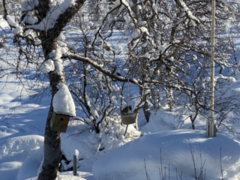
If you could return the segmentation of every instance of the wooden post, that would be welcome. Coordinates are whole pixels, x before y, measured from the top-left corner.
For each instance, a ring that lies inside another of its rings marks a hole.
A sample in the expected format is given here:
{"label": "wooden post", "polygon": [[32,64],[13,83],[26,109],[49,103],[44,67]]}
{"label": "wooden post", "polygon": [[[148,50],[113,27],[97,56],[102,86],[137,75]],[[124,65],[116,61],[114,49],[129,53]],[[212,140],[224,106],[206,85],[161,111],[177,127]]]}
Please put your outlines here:
{"label": "wooden post", "polygon": [[73,157],[73,175],[76,176],[77,176],[77,157],[75,154]]}
{"label": "wooden post", "polygon": [[79,152],[77,149],[75,149],[75,153],[73,157],[73,175],[76,176],[77,176],[77,163]]}

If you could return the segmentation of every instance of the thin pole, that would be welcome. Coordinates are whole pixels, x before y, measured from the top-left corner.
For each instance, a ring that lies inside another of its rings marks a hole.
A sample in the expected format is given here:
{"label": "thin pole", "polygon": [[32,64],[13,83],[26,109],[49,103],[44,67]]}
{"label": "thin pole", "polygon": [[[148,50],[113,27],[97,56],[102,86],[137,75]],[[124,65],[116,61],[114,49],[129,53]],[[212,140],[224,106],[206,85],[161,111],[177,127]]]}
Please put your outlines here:
{"label": "thin pole", "polygon": [[75,154],[73,157],[73,175],[76,176],[77,176],[77,157]]}
{"label": "thin pole", "polygon": [[127,101],[128,109],[128,114],[130,110],[129,107],[129,77],[128,80],[128,103]]}
{"label": "thin pole", "polygon": [[215,65],[214,60],[215,42],[215,16],[216,0],[212,0],[212,24],[211,41],[211,63],[210,67],[211,71],[210,78],[210,114],[209,119],[207,125],[207,137],[214,137],[214,75]]}
{"label": "thin pole", "polygon": [[73,174],[74,176],[78,176],[77,171],[77,161],[79,153],[79,152],[76,148],[75,150],[75,154],[73,156]]}

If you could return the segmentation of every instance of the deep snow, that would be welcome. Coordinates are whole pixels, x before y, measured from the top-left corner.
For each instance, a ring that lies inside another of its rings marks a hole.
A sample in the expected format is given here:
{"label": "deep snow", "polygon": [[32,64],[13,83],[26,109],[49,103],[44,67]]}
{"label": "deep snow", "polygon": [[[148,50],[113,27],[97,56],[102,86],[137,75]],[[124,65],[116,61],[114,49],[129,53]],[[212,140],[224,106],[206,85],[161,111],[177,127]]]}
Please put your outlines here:
{"label": "deep snow", "polygon": [[[182,111],[175,108],[174,112],[170,112],[165,109],[161,109],[153,112],[149,124],[145,120],[141,111],[138,117],[139,132],[132,127],[129,127],[128,132],[133,132],[137,135],[143,134],[139,139],[129,142],[135,138],[130,137],[126,142],[122,143],[115,141],[115,145],[110,145],[111,139],[107,139],[106,133],[101,136],[106,139],[104,143],[109,146],[107,146],[110,153],[102,151],[98,154],[94,154],[95,150],[100,148],[97,140],[93,132],[80,133],[82,126],[75,121],[71,121],[67,133],[62,135],[62,148],[66,156],[70,159],[77,148],[79,151],[79,157],[84,157],[86,160],[79,160],[78,177],[73,177],[71,171],[60,173],[57,179],[62,179],[66,180],[70,179],[89,180],[99,179],[110,180],[141,180],[147,179],[146,175],[147,173],[152,180],[165,178],[165,174],[172,179],[182,176],[184,180],[192,180],[195,175],[193,165],[195,159],[196,171],[196,175],[199,176],[201,167],[207,179],[219,179],[223,175],[223,179],[236,180],[240,179],[239,171],[240,165],[239,157],[240,155],[239,142],[232,138],[239,138],[239,125],[235,123],[236,136],[234,136],[224,129],[220,129],[222,134],[218,133],[216,138],[205,138],[205,120],[199,118],[196,122],[196,127],[204,130],[189,130],[191,122],[177,112]],[[36,179],[37,173],[43,157],[43,151],[44,129],[51,96],[45,94],[40,102],[35,102],[27,103],[31,98],[32,95],[22,90],[23,86],[13,77],[9,75],[8,79],[0,78],[0,180],[15,180]],[[7,26],[5,22],[0,22],[3,28]],[[239,78],[235,83],[239,86]],[[69,112],[75,111],[70,108]],[[223,172],[221,174],[221,164]]]}
{"label": "deep snow", "polygon": [[[152,180],[159,179],[159,168],[163,167],[163,172],[166,171],[166,176],[170,175],[174,180],[176,176],[176,170],[183,178],[187,180],[194,176],[193,161],[189,144],[190,141],[192,147],[198,176],[201,164],[200,154],[202,157],[202,163],[205,161],[203,168],[204,174],[206,168],[206,176],[213,179],[221,176],[220,159],[220,148],[222,148],[222,162],[223,172],[225,179],[237,179],[239,168],[239,142],[218,133],[217,137],[209,139],[205,138],[205,131],[197,130],[193,131],[188,129],[174,130],[177,128],[186,128],[190,127],[190,122],[185,121],[185,125],[176,127],[176,122],[181,122],[177,113],[169,112],[163,109],[153,113],[149,123],[145,124],[145,120],[142,113],[139,114],[138,123],[143,136],[136,140],[128,143],[104,156],[94,163],[100,156],[91,159],[92,152],[87,151],[95,146],[94,138],[90,136],[91,132],[76,134],[78,135],[70,135],[81,131],[80,124],[72,120],[66,134],[62,134],[63,139],[62,143],[67,156],[72,156],[75,152],[75,148],[86,152],[79,151],[79,155],[84,154],[84,157],[89,158],[88,162],[83,163],[79,161],[80,168],[78,170],[79,177],[72,177],[72,172],[60,173],[61,179],[79,179],[83,180],[106,179],[115,179],[111,177],[120,177],[126,179],[147,179],[145,172],[148,173]],[[43,155],[42,147],[43,141],[44,127],[50,101],[50,97],[43,98],[40,104],[34,104],[26,105],[19,103],[19,94],[16,90],[16,83],[13,79],[11,83],[5,84],[2,80],[0,84],[2,90],[0,94],[1,98],[0,141],[0,175],[2,180],[22,180],[36,177]],[[197,120],[197,126],[204,128],[205,121]],[[26,94],[22,93],[23,103],[30,97]],[[91,172],[91,166],[94,162],[93,169],[94,178]],[[146,163],[146,171],[144,167],[144,158]],[[160,161],[160,154],[162,158],[162,167]],[[13,108],[15,112],[12,114]]]}
{"label": "deep snow", "polygon": [[[152,180],[166,178],[176,179],[176,170],[178,171],[177,176],[182,176],[183,179],[190,180],[194,180],[195,176],[199,178],[201,175],[207,179],[217,180],[222,177],[223,172],[223,179],[234,180],[238,180],[240,177],[240,165],[239,167],[240,159],[240,143],[223,135],[218,134],[216,138],[206,138],[206,132],[201,130],[178,130],[162,131],[162,132],[144,136],[113,151],[103,157],[94,163],[93,168],[93,173],[97,180],[103,180],[109,179],[120,180],[133,180],[146,179],[146,172]],[[196,173],[195,175],[194,163],[196,168]]]}

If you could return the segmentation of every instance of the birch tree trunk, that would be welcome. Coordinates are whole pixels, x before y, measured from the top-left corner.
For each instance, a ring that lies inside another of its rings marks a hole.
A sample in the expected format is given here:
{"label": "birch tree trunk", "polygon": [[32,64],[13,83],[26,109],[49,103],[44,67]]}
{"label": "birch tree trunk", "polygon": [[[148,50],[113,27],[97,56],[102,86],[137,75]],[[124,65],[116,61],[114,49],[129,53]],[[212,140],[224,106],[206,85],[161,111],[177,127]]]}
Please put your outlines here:
{"label": "birch tree trunk", "polygon": [[[61,145],[60,134],[59,132],[55,132],[51,130],[50,124],[53,112],[53,107],[52,103],[54,95],[55,95],[58,90],[57,85],[60,83],[65,85],[65,81],[64,72],[61,73],[61,75],[57,74],[53,71],[49,73],[49,78],[52,94],[52,98],[46,124],[44,138],[45,136],[44,143],[44,156],[41,173],[39,175],[38,179],[41,180],[54,180],[56,179],[59,165],[62,155],[61,150]],[[53,39],[51,37],[51,33],[50,35],[49,33],[50,37],[46,36],[43,34],[41,39],[43,43],[43,50],[45,54],[45,59],[49,59],[49,54],[52,50],[56,50],[57,48],[57,38]]]}
{"label": "birch tree trunk", "polygon": [[[51,88],[52,94],[52,98],[50,107],[48,115],[45,129],[44,150],[44,157],[40,174],[39,172],[38,180],[55,180],[57,176],[58,169],[62,154],[61,151],[61,146],[60,133],[52,131],[50,125],[51,120],[53,112],[53,98],[58,90],[57,85],[60,84],[65,84],[65,77],[64,72],[58,73],[51,71],[49,74],[49,80]],[[76,0],[76,3],[70,7],[58,17],[55,26],[51,29],[46,30],[40,32],[40,37],[45,58],[47,61],[50,57],[50,53],[55,50],[57,50],[57,39],[63,29],[66,25],[72,18],[82,6],[85,0]],[[39,0],[39,5],[38,9],[39,15],[42,19],[45,18],[49,10],[50,4],[50,0]],[[54,62],[55,66],[57,62]]]}

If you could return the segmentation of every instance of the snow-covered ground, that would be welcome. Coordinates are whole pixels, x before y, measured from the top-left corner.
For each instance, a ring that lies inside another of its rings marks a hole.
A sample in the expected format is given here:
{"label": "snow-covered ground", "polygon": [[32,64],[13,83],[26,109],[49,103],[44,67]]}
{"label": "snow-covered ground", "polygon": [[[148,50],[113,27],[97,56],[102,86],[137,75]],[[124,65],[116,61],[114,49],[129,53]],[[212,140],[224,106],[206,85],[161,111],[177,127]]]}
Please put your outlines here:
{"label": "snow-covered ground", "polygon": [[[147,124],[142,112],[139,113],[138,119],[139,131],[132,126],[128,127],[128,133],[124,140],[115,138],[110,136],[111,128],[106,134],[97,135],[95,132],[87,131],[84,124],[76,120],[72,120],[69,125],[67,132],[62,134],[62,150],[66,158],[70,161],[76,149],[79,151],[78,172],[78,176],[73,176],[71,171],[60,173],[57,179],[72,180],[145,180],[169,179],[174,180],[179,179],[188,180],[192,180],[196,177],[207,180],[210,179],[217,180],[222,178],[229,180],[240,180],[240,143],[236,140],[239,140],[239,126],[237,121],[232,128],[236,134],[235,135],[223,128],[220,128],[216,138],[206,138],[205,125],[206,123],[204,118],[198,118],[195,124],[198,130],[190,130],[191,123],[185,114],[181,110],[176,108],[171,112],[166,109],[151,112],[151,119]],[[44,130],[51,97],[46,92],[39,103],[31,100],[32,95],[23,90],[23,86],[12,76],[8,76],[8,80],[4,78],[0,79],[0,180],[23,180],[28,179],[35,180],[43,157],[43,152]],[[120,136],[125,127],[120,126],[118,117],[114,122],[118,125],[114,127],[120,127]],[[234,90],[240,87],[239,78],[234,83]],[[105,150],[100,148],[99,135],[103,141]],[[68,165],[63,162],[63,166],[67,167],[71,167],[71,161]],[[7,25],[1,22],[2,27]]]}
{"label": "snow-covered ground", "polygon": [[170,178],[174,179],[178,176],[186,180],[194,180],[196,177],[200,179],[212,179],[216,180],[223,177],[225,179],[232,180],[236,180],[240,178],[239,170],[240,156],[239,152],[240,148],[240,143],[220,134],[214,138],[206,138],[206,132],[201,130],[176,130],[164,131],[145,136],[142,137],[115,150],[106,155],[93,164],[93,173],[97,178],[99,180],[104,180],[109,179],[120,180],[124,179],[131,180],[147,179],[146,176],[149,176],[153,180]]}
{"label": "snow-covered ground", "polygon": [[[43,155],[43,151],[44,131],[49,105],[51,99],[48,97],[44,97],[41,102],[42,103],[36,104],[33,103],[25,105],[22,103],[26,102],[29,98],[27,94],[21,91],[21,86],[17,84],[17,81],[13,79],[6,84],[3,78],[0,81],[0,128],[0,174],[1,180],[24,180],[29,178],[36,177]],[[78,177],[78,179],[82,179],[93,180],[92,173],[88,172],[79,171],[79,173],[82,178]],[[63,177],[67,177],[72,176],[72,173],[67,173],[63,173]]]}
{"label": "snow-covered ground", "polygon": [[[143,136],[105,155],[92,158],[90,157],[94,155],[86,151],[95,146],[94,138],[90,137],[91,133],[78,133],[81,125],[76,121],[72,121],[66,134],[62,134],[62,145],[66,155],[74,154],[75,149],[79,149],[85,156],[84,157],[89,158],[89,162],[79,161],[78,177],[73,177],[71,171],[60,173],[61,179],[76,179],[87,180],[102,179],[106,180],[119,179],[133,180],[138,179],[147,179],[146,174],[153,180],[166,177],[173,179],[177,176],[187,180],[194,179],[195,176],[194,163],[196,167],[196,176],[203,175],[208,179],[219,179],[223,175],[224,179],[229,179],[236,180],[240,178],[239,170],[240,148],[239,142],[224,135],[218,133],[216,138],[206,138],[204,130],[189,130],[190,122],[185,121],[185,125],[177,125],[182,122],[176,112],[168,112],[163,109],[152,113],[151,121],[145,125],[145,120],[141,112],[138,118],[141,132]],[[6,84],[3,78],[0,82],[1,93],[0,94],[1,107],[0,116],[0,177],[4,180],[13,180],[36,179],[37,174],[43,155],[42,149],[44,137],[44,128],[50,101],[50,97],[45,96],[40,103],[24,105],[30,97],[27,93],[20,91],[21,86],[17,84],[17,81],[12,79]],[[198,120],[196,125],[200,128],[204,129],[204,121]],[[93,165],[93,172],[89,165]],[[174,130],[180,128],[182,130]]]}

